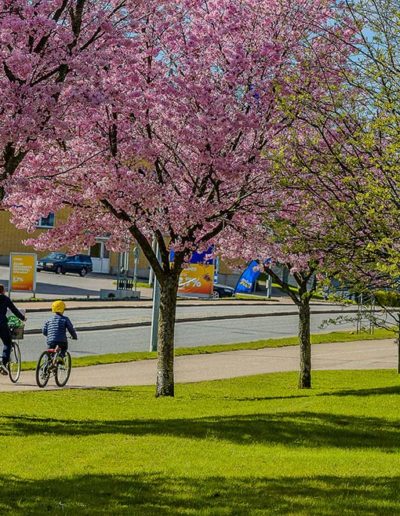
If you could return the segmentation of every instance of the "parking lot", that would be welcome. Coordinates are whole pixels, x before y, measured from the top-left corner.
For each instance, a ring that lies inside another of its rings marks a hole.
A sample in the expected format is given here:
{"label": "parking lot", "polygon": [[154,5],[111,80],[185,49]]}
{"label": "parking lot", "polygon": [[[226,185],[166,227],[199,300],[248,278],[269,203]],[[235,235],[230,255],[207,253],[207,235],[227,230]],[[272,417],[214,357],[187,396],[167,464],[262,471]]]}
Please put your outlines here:
{"label": "parking lot", "polygon": [[[57,297],[62,298],[84,298],[99,297],[100,289],[116,289],[115,285],[116,277],[102,274],[91,273],[82,278],[77,274],[68,273],[64,275],[60,275],[50,272],[37,272],[37,286],[36,297],[45,299]],[[0,282],[4,284],[8,287],[9,271],[9,266],[0,266]],[[30,293],[13,293],[13,299],[26,299],[32,297]],[[141,296],[146,298],[146,292]]]}

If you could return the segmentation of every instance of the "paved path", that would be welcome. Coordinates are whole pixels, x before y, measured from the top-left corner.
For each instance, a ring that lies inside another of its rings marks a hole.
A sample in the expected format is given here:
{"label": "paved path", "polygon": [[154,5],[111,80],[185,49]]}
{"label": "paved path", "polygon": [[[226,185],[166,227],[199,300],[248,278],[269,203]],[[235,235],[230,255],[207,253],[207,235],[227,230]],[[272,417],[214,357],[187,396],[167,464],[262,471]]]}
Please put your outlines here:
{"label": "paved path", "polygon": [[[195,355],[176,358],[175,377],[177,383],[193,382],[229,378],[266,373],[298,370],[299,358],[299,348],[294,346],[280,348],[229,352],[206,355]],[[393,340],[382,340],[380,341],[361,341],[350,343],[322,344],[313,346],[313,370],[364,369],[391,369],[396,367],[397,361],[397,348]],[[156,360],[145,361],[78,368],[73,369],[69,384],[70,388],[87,388],[138,385],[154,385],[156,375]],[[21,377],[19,385],[12,385],[6,377],[0,377],[0,391],[16,391],[37,389],[33,372],[25,372]],[[55,389],[52,385],[47,389]]]}

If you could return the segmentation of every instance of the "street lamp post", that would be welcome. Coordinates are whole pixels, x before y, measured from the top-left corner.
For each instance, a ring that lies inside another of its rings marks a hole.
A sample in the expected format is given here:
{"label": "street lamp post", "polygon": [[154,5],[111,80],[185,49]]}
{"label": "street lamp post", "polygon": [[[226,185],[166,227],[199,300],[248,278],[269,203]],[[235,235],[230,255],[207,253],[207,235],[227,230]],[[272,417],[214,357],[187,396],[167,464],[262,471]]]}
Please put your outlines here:
{"label": "street lamp post", "polygon": [[138,265],[140,253],[140,249],[139,246],[135,246],[133,253],[134,255],[134,269],[133,274],[134,290],[136,293],[137,289],[137,279]]}
{"label": "street lamp post", "polygon": [[[159,321],[160,299],[160,285],[158,281],[156,276],[154,275],[153,297],[152,316],[151,326],[150,347],[151,352],[157,351],[158,347],[158,329]],[[159,262],[160,260],[160,255],[159,246],[156,242],[156,255]]]}
{"label": "street lamp post", "polygon": [[267,297],[269,300],[272,296],[272,277],[269,275],[268,274],[266,282]]}
{"label": "street lamp post", "polygon": [[[150,287],[153,286],[154,280],[154,272],[151,266],[150,265],[149,278],[148,282]],[[153,251],[157,250],[156,249],[156,239],[157,238],[153,237],[152,246]]]}

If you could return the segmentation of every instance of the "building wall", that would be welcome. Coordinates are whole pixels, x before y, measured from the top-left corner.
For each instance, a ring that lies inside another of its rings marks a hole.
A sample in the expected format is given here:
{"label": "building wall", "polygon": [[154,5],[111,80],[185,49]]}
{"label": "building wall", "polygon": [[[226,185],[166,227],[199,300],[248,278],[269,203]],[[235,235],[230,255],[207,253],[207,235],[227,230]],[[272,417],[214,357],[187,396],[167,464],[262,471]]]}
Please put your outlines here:
{"label": "building wall", "polygon": [[[46,255],[48,251],[35,251],[32,246],[24,246],[23,241],[28,238],[33,238],[39,236],[43,231],[47,231],[47,229],[39,229],[32,233],[27,233],[26,231],[18,229],[10,222],[10,214],[6,211],[0,211],[0,264],[8,264],[9,260],[9,256],[11,252],[36,252],[39,257]],[[60,212],[56,217],[56,223],[66,219],[67,213]]]}

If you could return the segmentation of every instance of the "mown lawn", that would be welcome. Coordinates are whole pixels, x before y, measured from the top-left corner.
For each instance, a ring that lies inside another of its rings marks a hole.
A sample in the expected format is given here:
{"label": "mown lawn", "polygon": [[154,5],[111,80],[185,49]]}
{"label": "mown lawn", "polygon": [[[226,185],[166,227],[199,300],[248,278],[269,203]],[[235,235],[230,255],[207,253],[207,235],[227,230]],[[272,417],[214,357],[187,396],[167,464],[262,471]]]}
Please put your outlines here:
{"label": "mown lawn", "polygon": [[178,385],[175,399],[154,399],[154,387],[48,391],[0,394],[0,514],[120,514],[157,515],[206,514],[212,515],[289,514],[315,515],[368,514],[400,514],[400,377],[393,371],[314,372],[312,392],[295,389],[296,373],[274,374],[205,383]]}

